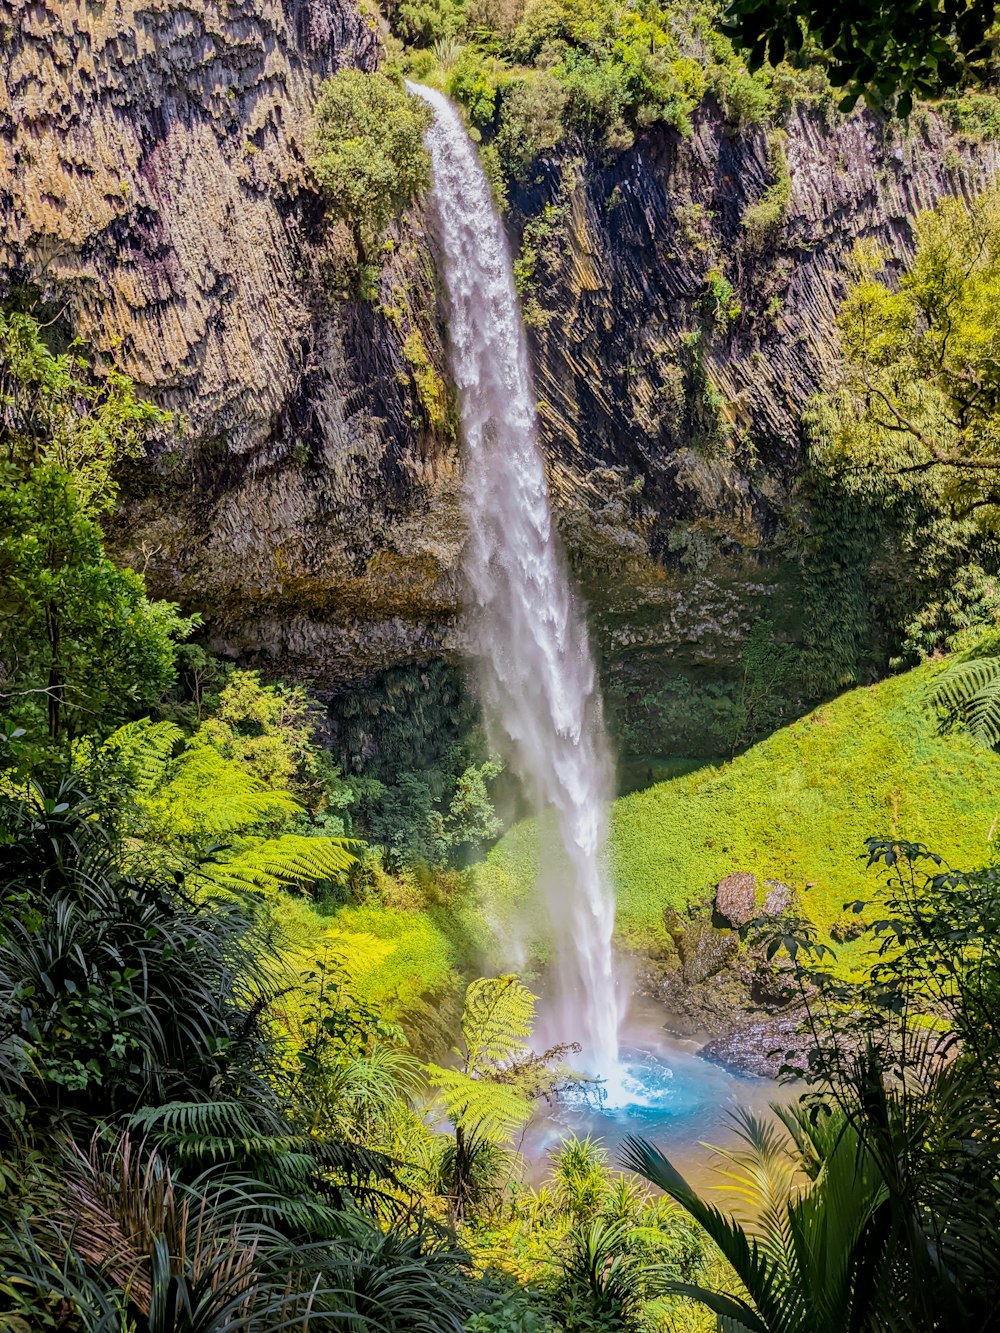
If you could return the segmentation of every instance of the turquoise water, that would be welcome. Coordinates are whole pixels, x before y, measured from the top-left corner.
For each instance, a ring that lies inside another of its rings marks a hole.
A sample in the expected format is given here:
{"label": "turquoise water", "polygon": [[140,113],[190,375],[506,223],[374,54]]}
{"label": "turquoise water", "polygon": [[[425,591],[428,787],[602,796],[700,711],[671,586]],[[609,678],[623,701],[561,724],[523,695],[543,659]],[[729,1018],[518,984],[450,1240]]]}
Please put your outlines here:
{"label": "turquoise water", "polygon": [[741,1106],[766,1115],[772,1102],[789,1100],[789,1090],[771,1081],[737,1074],[698,1056],[699,1043],[675,1039],[662,1030],[660,1013],[648,1006],[632,1013],[623,1031],[619,1068],[609,1072],[603,1087],[603,1104],[597,1105],[595,1096],[566,1100],[537,1114],[527,1129],[521,1150],[531,1164],[531,1179],[544,1179],[552,1152],[567,1135],[589,1136],[602,1140],[612,1165],[616,1165],[617,1152],[627,1135],[638,1135],[655,1143],[694,1184],[710,1175],[714,1156],[712,1147],[726,1147],[736,1137],[730,1114]]}

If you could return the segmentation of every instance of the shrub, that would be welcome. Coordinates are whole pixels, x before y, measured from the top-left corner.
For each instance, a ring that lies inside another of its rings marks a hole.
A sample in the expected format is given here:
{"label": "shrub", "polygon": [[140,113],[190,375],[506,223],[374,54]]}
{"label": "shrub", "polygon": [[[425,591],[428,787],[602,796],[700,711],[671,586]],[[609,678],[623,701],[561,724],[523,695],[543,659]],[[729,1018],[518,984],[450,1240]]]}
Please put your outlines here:
{"label": "shrub", "polygon": [[344,221],[350,229],[360,264],[367,265],[390,223],[430,185],[430,160],[421,137],[433,118],[430,109],[422,100],[407,93],[399,74],[343,69],[324,84],[319,98],[311,141],[310,165],[327,198],[332,215]]}
{"label": "shrub", "polygon": [[767,146],[768,161],[772,176],[772,184],[765,190],[756,204],[747,207],[743,215],[742,224],[746,237],[746,244],[751,253],[759,252],[774,237],[784,223],[791,194],[791,180],[785,153],[786,133],[780,130],[774,130],[768,135]]}

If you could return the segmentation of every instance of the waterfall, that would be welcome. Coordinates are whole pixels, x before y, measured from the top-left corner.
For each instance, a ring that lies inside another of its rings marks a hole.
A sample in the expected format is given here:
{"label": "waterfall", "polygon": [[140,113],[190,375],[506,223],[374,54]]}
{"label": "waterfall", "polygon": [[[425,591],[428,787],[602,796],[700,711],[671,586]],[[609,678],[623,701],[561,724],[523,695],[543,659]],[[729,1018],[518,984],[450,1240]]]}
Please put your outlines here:
{"label": "waterfall", "polygon": [[553,528],[525,340],[505,235],[475,150],[452,103],[436,90],[408,83],[434,110],[434,122],[425,136],[433,167],[432,209],[448,306],[451,367],[458,392],[466,477],[465,502],[469,534],[463,561],[468,601],[466,631],[491,741],[518,775],[540,818],[540,829],[556,826],[559,845],[542,863],[541,885],[547,901],[556,953],[557,994],[554,1033],[561,1040],[580,1040],[588,1070],[609,1073],[616,1065],[618,1016],[611,950],[615,903],[601,872],[612,778],[597,679],[584,619],[575,601]]}

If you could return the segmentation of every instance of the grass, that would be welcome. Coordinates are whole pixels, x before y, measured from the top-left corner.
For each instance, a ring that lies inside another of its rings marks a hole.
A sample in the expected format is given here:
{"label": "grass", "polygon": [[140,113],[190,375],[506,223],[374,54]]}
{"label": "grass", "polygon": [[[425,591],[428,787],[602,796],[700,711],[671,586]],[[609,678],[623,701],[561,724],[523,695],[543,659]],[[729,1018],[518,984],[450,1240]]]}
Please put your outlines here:
{"label": "grass", "polygon": [[[879,884],[875,872],[865,872],[862,856],[866,837],[887,835],[925,843],[959,868],[972,868],[992,861],[992,835],[1000,807],[1000,758],[960,734],[941,735],[927,701],[928,682],[941,667],[929,665],[838,697],[721,767],[706,767],[618,799],[613,810],[608,862],[617,893],[617,930],[621,943],[641,948],[661,937],[663,909],[708,897],[721,877],[737,869],[755,872],[762,897],[764,879],[783,880],[798,890],[801,909],[825,931],[840,917],[844,901],[871,896]],[[537,873],[537,834],[530,824],[514,828],[494,850],[477,875],[487,912],[495,918],[529,909],[534,929],[542,929],[533,887]]]}

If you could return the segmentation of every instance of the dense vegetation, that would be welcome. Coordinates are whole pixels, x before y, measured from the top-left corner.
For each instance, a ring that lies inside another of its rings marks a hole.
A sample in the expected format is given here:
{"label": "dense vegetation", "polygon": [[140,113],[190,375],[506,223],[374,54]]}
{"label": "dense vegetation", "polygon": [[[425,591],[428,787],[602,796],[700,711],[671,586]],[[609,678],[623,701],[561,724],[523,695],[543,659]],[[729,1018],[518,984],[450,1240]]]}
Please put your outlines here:
{"label": "dense vegetation", "polygon": [[825,81],[821,71],[784,69],[753,74],[718,29],[716,8],[709,3],[681,6],[641,3],[623,7],[592,0],[583,6],[552,0],[505,3],[497,0],[405,0],[389,7],[388,17],[402,48],[396,57],[411,76],[443,87],[466,111],[472,131],[483,143],[482,158],[501,198],[507,181],[527,179],[538,155],[573,137],[593,148],[615,151],[628,147],[642,130],[661,123],[690,135],[694,111],[708,95],[717,100],[733,126],[764,121],[792,98],[824,96]]}

